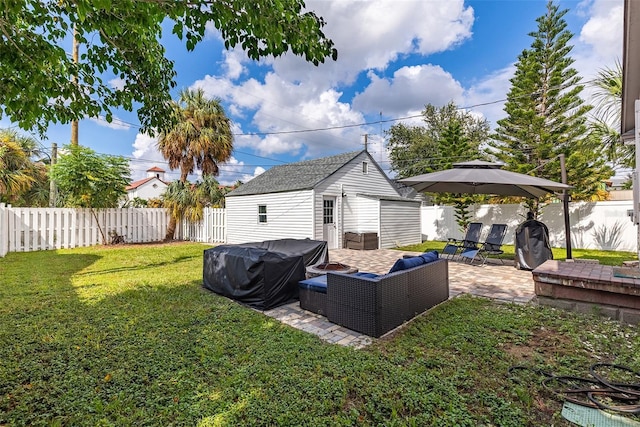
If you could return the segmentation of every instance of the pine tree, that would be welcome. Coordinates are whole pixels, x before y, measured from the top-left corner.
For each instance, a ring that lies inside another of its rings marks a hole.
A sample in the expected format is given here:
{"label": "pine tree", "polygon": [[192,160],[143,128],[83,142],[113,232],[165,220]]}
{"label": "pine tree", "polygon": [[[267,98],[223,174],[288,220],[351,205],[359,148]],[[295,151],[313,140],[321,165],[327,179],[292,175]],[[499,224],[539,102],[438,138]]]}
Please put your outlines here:
{"label": "pine tree", "polygon": [[564,16],[568,10],[561,10],[551,0],[547,4],[547,13],[537,19],[538,30],[529,34],[534,40],[530,48],[523,51],[519,57],[512,83],[505,105],[506,118],[499,121],[488,152],[505,163],[507,169],[557,181],[562,180],[558,155],[564,153],[566,158],[568,183],[575,187],[571,192],[573,200],[590,199],[597,195],[603,181],[611,176],[611,170],[606,164],[599,145],[590,137],[586,123],[587,114],[591,108],[580,97],[583,87],[577,71],[571,66],[574,61],[569,55],[573,47],[569,43],[573,35],[566,29],[567,25]]}

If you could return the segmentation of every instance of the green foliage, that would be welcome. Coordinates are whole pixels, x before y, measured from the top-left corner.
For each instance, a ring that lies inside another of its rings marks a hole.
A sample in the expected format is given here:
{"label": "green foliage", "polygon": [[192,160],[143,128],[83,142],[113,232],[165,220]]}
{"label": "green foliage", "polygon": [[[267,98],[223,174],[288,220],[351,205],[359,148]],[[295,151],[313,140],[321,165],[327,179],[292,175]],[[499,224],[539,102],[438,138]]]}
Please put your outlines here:
{"label": "green foliage", "polygon": [[217,180],[211,175],[204,175],[201,181],[197,181],[195,186],[198,196],[202,201],[205,207],[206,206],[217,208],[225,208],[225,195],[230,191],[230,188],[221,186]]}
{"label": "green foliage", "polygon": [[[217,176],[219,171],[217,163],[226,161],[230,158],[233,148],[233,135],[231,131],[231,122],[218,99],[206,99],[202,89],[182,91],[178,102],[173,103],[174,113],[178,119],[174,127],[160,135],[158,147],[172,169],[181,168],[180,184],[168,189],[164,202],[171,213],[171,219],[166,233],[165,240],[173,239],[177,221],[184,217],[197,221],[202,217],[202,208],[207,202],[212,203],[220,198],[214,194],[215,189],[207,187],[207,175]],[[192,194],[187,181],[187,176],[197,170],[201,170],[205,180],[204,185],[199,191],[208,191],[209,201],[201,195]],[[188,212],[181,211],[188,208]]]}
{"label": "green foliage", "polygon": [[59,191],[61,203],[66,207],[107,208],[117,207],[121,199],[126,193],[125,187],[129,184],[129,169],[128,160],[120,156],[101,155],[86,147],[69,145],[64,148],[69,152],[60,156],[57,162],[51,169],[51,176],[55,181]]}
{"label": "green foliage", "polygon": [[450,168],[453,163],[480,158],[482,157],[479,147],[487,138],[489,131],[488,122],[458,108],[453,102],[442,107],[437,107],[430,104],[426,105],[422,113],[425,125],[409,127],[403,124],[393,125],[386,133],[389,138],[388,146],[392,169],[397,172],[398,178],[404,178]]}
{"label": "green foliage", "polygon": [[602,359],[640,369],[637,356],[640,346],[638,330],[618,323],[532,305],[505,304],[468,296],[456,297],[408,323],[397,333],[360,350],[330,344],[220,296],[202,290],[202,252],[206,245],[186,244],[97,247],[9,254],[0,260],[2,299],[0,312],[0,420],[7,425],[163,425],[242,426],[289,425],[320,426],[384,425],[519,426],[556,425],[561,405],[536,379],[518,384],[507,375],[509,366],[522,364],[564,374],[584,376],[589,364]]}
{"label": "green foliage", "polygon": [[139,197],[134,197],[134,198],[125,202],[122,207],[127,208],[143,208],[148,206],[148,201]]}
{"label": "green foliage", "polygon": [[[488,122],[458,108],[455,103],[451,102],[445,106],[439,108],[430,104],[426,105],[422,113],[425,126],[408,127],[402,124],[393,125],[387,133],[389,140],[390,157],[393,170],[397,172],[399,178],[403,178],[448,169],[455,163],[482,158],[480,146],[488,138],[489,128]],[[455,214],[460,230],[466,230],[468,223],[468,209],[471,204],[481,202],[485,197],[476,195],[448,194],[439,194],[434,196],[434,202],[441,204],[451,204],[455,206]]]}
{"label": "green foliage", "polygon": [[225,192],[220,186],[217,180],[211,175],[205,175],[202,180],[192,184],[190,182],[174,181],[170,183],[165,191],[162,195],[162,205],[169,210],[171,216],[177,220],[187,219],[188,221],[197,222],[202,220],[204,207],[224,207],[224,198]]}
{"label": "green foliage", "polygon": [[609,160],[622,167],[635,168],[635,156],[634,147],[622,144],[620,135],[621,121],[622,89],[622,67],[620,62],[616,61],[614,67],[610,68],[606,67],[600,70],[592,84],[594,91],[593,97],[595,101],[592,113],[593,119],[590,125],[591,134],[595,139],[600,141]]}
{"label": "green foliage", "polygon": [[459,225],[461,231],[465,233],[472,219],[472,216],[468,209],[472,205],[474,201],[471,197],[465,197],[461,195],[453,199],[452,203],[454,207],[454,216],[458,225]]}
{"label": "green foliage", "polygon": [[[172,33],[185,43],[187,49],[192,50],[205,36],[207,25],[213,25],[220,33],[226,48],[240,47],[254,60],[270,56],[280,56],[290,51],[317,65],[327,57],[338,58],[332,41],[323,35],[324,20],[304,8],[303,0],[232,0],[223,2],[204,0],[182,1],[134,1],[90,0],[56,1],[28,0],[23,2],[4,2],[0,22],[3,35],[0,42],[0,75],[5,76],[0,82],[0,102],[2,114],[25,129],[36,129],[43,135],[49,123],[63,123],[104,114],[107,121],[112,121],[112,109],[121,107],[130,111],[138,104],[137,111],[143,132],[153,132],[157,129],[167,129],[172,123],[169,92],[175,85],[174,63],[165,57],[165,49],[160,43],[164,23],[172,26]],[[79,63],[75,63],[63,47],[76,29],[76,39],[82,47]],[[113,88],[109,81],[118,78],[122,85]]]}
{"label": "green foliage", "polygon": [[0,133],[0,202],[9,203],[15,206],[46,206],[48,202],[48,187],[49,183],[44,163],[38,159],[41,154],[37,147],[37,143],[33,138],[21,135],[14,130],[2,129]]}
{"label": "green foliage", "polygon": [[177,122],[171,129],[161,133],[158,142],[158,147],[172,170],[179,168],[181,172],[180,181],[186,182],[188,175],[198,170],[202,171],[203,175],[218,175],[219,171],[217,163],[229,160],[233,149],[233,135],[231,129],[231,122],[218,98],[210,99],[205,97],[202,89],[195,90],[183,90],[180,94],[179,100],[172,103],[174,114],[177,118]]}
{"label": "green foliage", "polygon": [[598,195],[602,181],[611,177],[612,171],[606,164],[601,152],[601,145],[589,137],[586,121],[586,116],[591,107],[585,104],[580,97],[583,87],[579,84],[581,79],[575,69],[571,67],[573,60],[569,55],[572,48],[569,42],[572,37],[563,18],[567,11],[561,11],[550,0],[547,5],[547,13],[537,19],[538,29],[529,35],[534,39],[530,49],[524,50],[519,57],[505,107],[507,117],[499,121],[488,152],[506,164],[509,170],[522,173],[532,173],[536,176],[560,182],[561,176],[558,154],[564,153],[566,157],[568,183],[575,187],[571,192],[573,200],[588,200]]}

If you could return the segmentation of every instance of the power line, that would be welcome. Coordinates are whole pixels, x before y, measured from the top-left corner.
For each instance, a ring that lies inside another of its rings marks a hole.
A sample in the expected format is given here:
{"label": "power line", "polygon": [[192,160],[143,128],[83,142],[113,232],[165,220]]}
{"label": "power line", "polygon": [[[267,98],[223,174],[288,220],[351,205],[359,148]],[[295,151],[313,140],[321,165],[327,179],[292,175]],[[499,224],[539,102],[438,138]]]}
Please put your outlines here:
{"label": "power line", "polygon": [[[384,120],[381,119],[373,122],[365,122],[354,124],[331,126],[319,128],[303,129],[284,131],[262,132],[236,133],[231,134],[234,136],[257,136],[280,135],[294,134],[335,130],[345,129],[365,126],[382,125],[382,124],[418,118],[422,117],[422,113],[408,116],[392,118]],[[459,107],[455,110],[469,110],[480,107],[497,104],[508,101],[508,98],[501,99]],[[584,86],[592,83],[597,80],[593,79],[588,81],[567,85],[559,85],[548,88],[547,90],[566,89],[572,86],[580,85]],[[129,125],[137,128],[141,128],[141,126],[114,117],[111,121]],[[524,98],[528,98],[541,92],[532,92],[532,93],[520,95],[515,99]],[[106,121],[103,115],[99,117]]]}

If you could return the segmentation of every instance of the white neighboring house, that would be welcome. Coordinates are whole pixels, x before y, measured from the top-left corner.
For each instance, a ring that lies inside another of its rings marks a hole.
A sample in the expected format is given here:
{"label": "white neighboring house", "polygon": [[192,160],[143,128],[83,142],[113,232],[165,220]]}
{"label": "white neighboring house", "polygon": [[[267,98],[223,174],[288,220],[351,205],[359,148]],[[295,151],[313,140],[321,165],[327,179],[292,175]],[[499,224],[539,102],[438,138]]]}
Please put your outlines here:
{"label": "white neighboring house", "polygon": [[367,233],[378,233],[378,247],[388,248],[421,242],[421,232],[420,199],[402,197],[394,185],[367,151],[358,151],[312,160],[276,166],[234,190],[226,195],[227,242],[231,244],[287,238],[326,240],[330,249],[343,247],[344,232]]}
{"label": "white neighboring house", "polygon": [[137,197],[141,199],[148,200],[154,198],[159,198],[162,193],[164,192],[168,185],[164,177],[165,171],[157,166],[155,166],[147,170],[147,177],[130,183],[130,185],[126,187],[127,195],[127,200],[132,200]]}

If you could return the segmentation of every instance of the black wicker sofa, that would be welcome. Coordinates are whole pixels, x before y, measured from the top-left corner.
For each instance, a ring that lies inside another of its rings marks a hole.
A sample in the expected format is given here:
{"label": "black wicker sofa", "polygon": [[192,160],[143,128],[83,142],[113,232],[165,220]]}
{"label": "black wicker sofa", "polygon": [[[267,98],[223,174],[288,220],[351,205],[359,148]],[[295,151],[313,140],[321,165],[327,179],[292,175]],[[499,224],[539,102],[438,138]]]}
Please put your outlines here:
{"label": "black wicker sofa", "polygon": [[[329,273],[314,280],[300,282],[300,290],[301,307],[327,316],[329,321],[373,337],[379,337],[410,319],[449,298],[448,260],[444,259],[434,259],[424,254],[422,261],[414,258],[406,258],[397,262],[387,275],[378,275],[367,273],[348,274],[338,273]],[[326,284],[326,292],[323,292],[323,280]]]}

